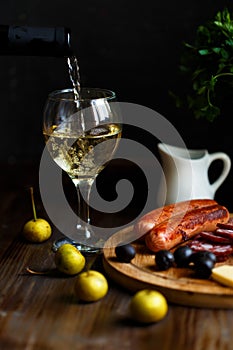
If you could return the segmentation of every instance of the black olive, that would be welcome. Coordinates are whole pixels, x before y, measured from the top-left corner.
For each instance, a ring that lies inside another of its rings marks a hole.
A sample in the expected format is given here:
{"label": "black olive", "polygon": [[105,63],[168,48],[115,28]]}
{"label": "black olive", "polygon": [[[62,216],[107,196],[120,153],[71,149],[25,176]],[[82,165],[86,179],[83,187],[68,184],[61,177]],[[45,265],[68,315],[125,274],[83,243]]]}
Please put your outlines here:
{"label": "black olive", "polygon": [[124,245],[119,245],[115,247],[115,253],[118,259],[118,260],[123,262],[128,263],[135,257],[136,253],[136,251],[132,244],[126,244]]}
{"label": "black olive", "polygon": [[175,262],[178,268],[179,267],[188,267],[188,266],[190,262],[190,258],[193,253],[192,249],[190,247],[186,246],[181,246],[175,250],[174,254]]}
{"label": "black olive", "polygon": [[190,256],[190,261],[194,263],[199,260],[199,259],[204,257],[205,258],[211,259],[214,263],[215,264],[217,260],[216,255],[214,253],[207,251],[201,251],[193,253],[191,257]]}
{"label": "black olive", "polygon": [[212,268],[214,267],[214,263],[212,259],[208,258],[203,256],[204,257],[201,257],[197,260],[195,261],[194,266],[195,273],[198,278],[204,279],[208,279],[210,276],[212,272]]}
{"label": "black olive", "polygon": [[174,257],[172,253],[170,251],[166,250],[161,250],[157,252],[155,256],[155,260],[156,266],[157,266],[159,270],[166,270],[173,266],[174,261]]}

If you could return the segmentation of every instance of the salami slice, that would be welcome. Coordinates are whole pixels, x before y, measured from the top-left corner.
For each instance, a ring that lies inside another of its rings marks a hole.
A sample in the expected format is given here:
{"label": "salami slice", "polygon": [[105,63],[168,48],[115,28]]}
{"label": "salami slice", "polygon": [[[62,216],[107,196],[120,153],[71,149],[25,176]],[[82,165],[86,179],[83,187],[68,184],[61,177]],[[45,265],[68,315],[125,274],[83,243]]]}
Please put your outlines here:
{"label": "salami slice", "polygon": [[218,228],[232,230],[233,232],[233,222],[229,222],[229,221],[226,223],[219,223],[216,225],[217,227]]}
{"label": "salami slice", "polygon": [[[217,234],[218,232],[218,230],[217,230],[213,232],[202,231],[199,235],[207,240],[207,241],[214,242],[221,244],[233,244],[233,241],[230,239],[223,236],[224,235]],[[232,232],[232,239],[233,237],[233,230]]]}
{"label": "salami slice", "polygon": [[226,229],[222,228],[217,228],[219,229],[215,229],[217,230],[215,231],[217,235],[221,236],[226,239],[227,239],[232,242],[233,245],[233,230]]}
{"label": "salami slice", "polygon": [[221,261],[225,261],[233,252],[233,245],[229,244],[219,244],[207,241],[202,236],[198,235],[199,236],[186,244],[195,252],[202,251],[207,251],[211,252],[215,254],[218,262]]}

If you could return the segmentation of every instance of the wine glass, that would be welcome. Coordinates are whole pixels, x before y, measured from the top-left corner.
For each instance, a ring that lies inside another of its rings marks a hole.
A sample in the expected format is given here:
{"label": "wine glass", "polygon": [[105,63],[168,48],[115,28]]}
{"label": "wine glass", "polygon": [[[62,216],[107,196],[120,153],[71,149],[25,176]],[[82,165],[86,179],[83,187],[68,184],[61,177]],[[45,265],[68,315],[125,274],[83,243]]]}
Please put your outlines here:
{"label": "wine glass", "polygon": [[101,172],[113,155],[118,145],[121,135],[122,125],[115,93],[107,89],[93,88],[81,88],[78,95],[74,93],[74,89],[58,90],[50,93],[44,107],[44,111],[43,132],[47,148],[54,161],[68,174],[77,190],[78,200],[77,231],[77,236],[76,245],[80,251],[90,253],[98,251],[98,243],[92,228],[90,219],[89,206],[90,193],[92,185],[97,175]]}

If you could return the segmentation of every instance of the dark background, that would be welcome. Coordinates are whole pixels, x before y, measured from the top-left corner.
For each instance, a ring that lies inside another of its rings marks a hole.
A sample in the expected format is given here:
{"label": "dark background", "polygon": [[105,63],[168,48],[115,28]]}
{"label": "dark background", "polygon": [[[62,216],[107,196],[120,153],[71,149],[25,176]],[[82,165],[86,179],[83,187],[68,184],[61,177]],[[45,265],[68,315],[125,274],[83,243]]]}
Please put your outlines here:
{"label": "dark background", "polygon": [[[72,33],[72,44],[78,57],[81,74],[81,84],[87,86],[105,87],[115,91],[119,101],[141,104],[156,110],[173,123],[189,147],[206,148],[210,151],[226,151],[233,158],[232,132],[229,124],[232,110],[211,124],[204,121],[196,121],[189,112],[177,110],[167,91],[176,89],[181,90],[186,88],[181,85],[178,68],[183,41],[190,41],[194,36],[197,26],[212,17],[225,6],[233,10],[232,1],[216,0],[186,0],[171,1],[153,0],[135,1],[87,0],[83,1],[65,0],[1,0],[0,24],[12,24],[38,26],[68,26]],[[0,56],[0,91],[1,111],[0,122],[1,127],[0,160],[11,164],[39,159],[44,146],[42,134],[42,117],[44,101],[50,91],[71,86],[65,60],[61,58]],[[233,181],[232,171],[217,193],[216,198],[233,210]],[[145,138],[149,147],[156,149],[156,141]]]}

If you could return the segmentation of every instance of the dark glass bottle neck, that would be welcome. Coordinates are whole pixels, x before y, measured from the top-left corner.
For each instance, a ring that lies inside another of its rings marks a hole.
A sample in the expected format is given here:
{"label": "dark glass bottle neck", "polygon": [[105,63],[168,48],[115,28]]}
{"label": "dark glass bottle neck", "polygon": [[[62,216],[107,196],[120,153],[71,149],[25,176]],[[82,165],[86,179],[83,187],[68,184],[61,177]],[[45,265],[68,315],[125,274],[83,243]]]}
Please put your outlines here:
{"label": "dark glass bottle neck", "polygon": [[4,55],[45,56],[70,56],[72,53],[70,41],[70,36],[71,34],[69,29],[64,27],[38,27],[16,26],[0,26],[0,54]]}

